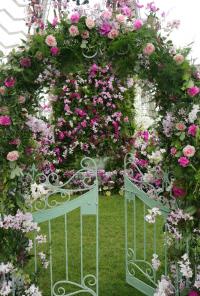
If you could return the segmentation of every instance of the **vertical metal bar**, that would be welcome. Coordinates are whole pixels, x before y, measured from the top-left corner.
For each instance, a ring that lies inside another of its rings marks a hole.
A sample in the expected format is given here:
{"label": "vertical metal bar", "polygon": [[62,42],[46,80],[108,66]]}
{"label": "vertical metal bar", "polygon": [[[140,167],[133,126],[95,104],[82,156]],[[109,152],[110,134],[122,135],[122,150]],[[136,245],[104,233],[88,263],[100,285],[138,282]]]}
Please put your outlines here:
{"label": "vertical metal bar", "polygon": [[165,223],[164,241],[164,250],[165,264],[165,273],[166,277],[168,273],[168,264],[167,259],[168,261],[167,254],[167,228]]}
{"label": "vertical metal bar", "polygon": [[97,188],[96,205],[96,295],[98,296],[99,294],[99,205],[98,190],[98,186]]}
{"label": "vertical metal bar", "polygon": [[143,207],[143,220],[144,222],[143,221],[144,225],[143,233],[144,231],[143,236],[144,234],[143,243],[143,247],[144,257],[144,261],[146,261],[146,222],[145,218],[146,214],[146,206],[144,202]]}
{"label": "vertical metal bar", "polygon": [[52,244],[51,229],[51,220],[48,220],[48,232],[49,248],[49,258],[50,274],[50,282],[51,292],[51,296],[53,296],[53,277],[52,262]]}
{"label": "vertical metal bar", "polygon": [[65,229],[65,260],[66,276],[66,280],[68,280],[69,276],[68,271],[69,273],[68,262],[68,240],[67,225],[67,215],[66,213],[64,217]]}
{"label": "vertical metal bar", "polygon": [[35,270],[35,274],[37,271],[37,249],[36,238],[36,234],[34,234],[34,256]]}
{"label": "vertical metal bar", "polygon": [[128,266],[127,265],[128,247],[128,242],[127,227],[127,193],[125,190],[125,201],[124,199],[125,207],[125,265],[126,271],[125,271],[127,275]]}
{"label": "vertical metal bar", "polygon": [[136,261],[136,254],[137,256],[136,251],[136,245],[137,247],[136,242],[136,228],[137,230],[136,225],[136,197],[134,194],[133,203],[133,223],[134,223],[133,227],[134,235],[133,233],[134,237],[134,258]]}
{"label": "vertical metal bar", "polygon": [[83,282],[83,218],[80,210],[80,237],[81,237],[80,241],[80,245],[81,259],[81,285]]}
{"label": "vertical metal bar", "polygon": [[157,231],[156,226],[156,221],[154,224],[154,230],[153,228],[154,234],[154,239],[153,237],[154,244],[153,242],[154,247],[153,245],[154,250],[154,254],[156,254],[157,250],[157,246],[156,237],[157,239],[156,233],[156,229]]}

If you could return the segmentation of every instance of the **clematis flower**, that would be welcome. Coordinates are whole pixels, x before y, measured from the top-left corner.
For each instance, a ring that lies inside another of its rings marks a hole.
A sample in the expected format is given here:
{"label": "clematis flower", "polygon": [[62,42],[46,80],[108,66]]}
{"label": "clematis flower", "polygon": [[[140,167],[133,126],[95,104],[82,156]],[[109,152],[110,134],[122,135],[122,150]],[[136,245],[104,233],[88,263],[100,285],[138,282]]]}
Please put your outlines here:
{"label": "clematis flower", "polygon": [[72,14],[70,18],[71,22],[74,23],[78,23],[80,19],[80,14],[77,12],[76,12]]}
{"label": "clematis flower", "polygon": [[136,19],[133,24],[133,26],[135,30],[139,30],[143,25],[143,23],[141,19]]}
{"label": "clematis flower", "polygon": [[4,126],[8,126],[11,125],[11,119],[9,116],[5,115],[2,115],[4,116],[0,116],[0,125]]}
{"label": "clematis flower", "polygon": [[9,77],[4,81],[4,85],[8,88],[12,88],[15,84],[16,82],[15,78],[11,77]]}
{"label": "clematis flower", "polygon": [[59,53],[59,48],[57,47],[51,47],[50,51],[51,51],[52,56],[57,56]]}
{"label": "clematis flower", "polygon": [[196,86],[194,86],[187,89],[187,94],[192,97],[197,96],[195,95],[199,94],[200,90],[200,88]]}
{"label": "clematis flower", "polygon": [[188,166],[190,162],[188,158],[184,156],[183,156],[178,159],[178,163],[181,165],[179,166],[186,167]]}
{"label": "clematis flower", "polygon": [[189,126],[188,131],[188,135],[190,135],[194,137],[195,137],[198,129],[198,126],[194,124],[193,124]]}

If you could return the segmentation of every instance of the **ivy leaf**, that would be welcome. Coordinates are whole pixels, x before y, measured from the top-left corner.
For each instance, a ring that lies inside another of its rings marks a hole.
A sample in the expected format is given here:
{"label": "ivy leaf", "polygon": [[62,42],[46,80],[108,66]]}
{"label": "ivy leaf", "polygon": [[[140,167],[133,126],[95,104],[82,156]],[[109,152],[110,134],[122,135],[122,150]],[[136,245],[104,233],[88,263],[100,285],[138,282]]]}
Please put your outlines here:
{"label": "ivy leaf", "polygon": [[180,139],[182,142],[185,138],[185,133],[183,133],[185,132],[181,133],[180,138]]}
{"label": "ivy leaf", "polygon": [[11,171],[10,178],[13,179],[16,177],[18,177],[23,176],[23,172],[21,168],[18,166],[17,166]]}

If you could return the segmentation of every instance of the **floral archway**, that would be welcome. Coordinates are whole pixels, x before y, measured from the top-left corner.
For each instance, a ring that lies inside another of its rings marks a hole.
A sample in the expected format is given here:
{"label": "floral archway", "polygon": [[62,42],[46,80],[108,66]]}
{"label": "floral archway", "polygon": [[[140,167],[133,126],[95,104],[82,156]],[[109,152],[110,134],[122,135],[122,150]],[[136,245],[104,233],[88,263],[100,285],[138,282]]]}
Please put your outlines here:
{"label": "floral archway", "polygon": [[[128,8],[113,12],[109,10],[97,14],[95,18],[91,15],[82,15],[77,12],[48,24],[46,28],[41,28],[18,48],[9,55],[7,61],[1,65],[0,86],[1,99],[0,104],[0,128],[1,144],[0,153],[1,175],[0,183],[1,189],[1,209],[0,232],[2,239],[0,240],[2,268],[5,280],[17,268],[23,273],[23,267],[29,257],[29,242],[26,233],[38,228],[31,220],[31,215],[23,213],[26,211],[25,193],[22,185],[27,171],[34,162],[39,169],[64,171],[71,168],[78,159],[84,155],[99,156],[107,156],[111,159],[110,167],[121,166],[124,155],[135,148],[139,164],[151,182],[155,182],[149,161],[153,163],[153,169],[157,163],[172,176],[170,186],[164,194],[167,199],[178,206],[172,209],[168,219],[169,229],[172,239],[183,241],[181,248],[172,243],[170,257],[171,262],[179,262],[183,276],[183,295],[199,295],[199,273],[193,269],[194,263],[199,261],[199,186],[200,176],[198,165],[200,155],[198,149],[200,136],[199,129],[199,111],[200,73],[187,59],[188,50],[174,52],[172,41],[161,35],[159,19],[156,14],[156,8],[149,7],[150,11],[146,21],[134,17]],[[138,131],[134,137],[135,126],[134,119],[134,100],[135,86],[138,80],[142,80],[145,88],[153,93],[159,119],[156,128],[156,144],[149,131]],[[43,109],[47,101],[46,94],[50,94],[51,105],[50,120],[37,116],[41,112],[39,107],[42,101]],[[7,286],[9,296],[12,284],[3,279],[0,283],[1,292]],[[30,296],[30,281],[25,282],[22,292]],[[190,290],[184,288],[184,281],[190,281]],[[190,241],[189,247],[184,243],[185,239]],[[11,243],[14,235],[16,243]],[[173,271],[170,275],[173,283]],[[156,185],[159,190],[159,179]],[[109,145],[109,151],[105,152]]]}

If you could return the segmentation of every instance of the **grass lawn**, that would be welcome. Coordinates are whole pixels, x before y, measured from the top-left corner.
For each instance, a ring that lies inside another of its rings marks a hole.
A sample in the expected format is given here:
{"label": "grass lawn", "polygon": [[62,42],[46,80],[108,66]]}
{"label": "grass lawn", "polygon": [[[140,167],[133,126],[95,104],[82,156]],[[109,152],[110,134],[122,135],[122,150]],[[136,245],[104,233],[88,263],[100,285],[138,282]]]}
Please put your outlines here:
{"label": "grass lawn", "polygon": [[[110,197],[100,197],[99,210],[99,288],[100,296],[138,296],[142,294],[125,282],[125,243],[124,238],[125,234],[124,223],[124,198],[119,196],[114,196]],[[79,280],[80,276],[80,233],[79,210],[76,210],[67,216],[68,226],[68,243],[69,265],[69,280]],[[64,217],[56,218],[52,223],[52,241],[53,261],[54,281],[65,279],[65,267],[64,234]],[[84,274],[95,273],[95,236],[94,217],[91,216],[83,218],[84,226],[83,236],[84,248]],[[49,283],[49,271],[42,271],[40,278],[40,285],[44,296],[50,296]],[[142,235],[143,225],[138,222],[137,225],[137,232],[139,236]],[[42,233],[47,233],[47,224],[41,223]],[[137,209],[138,220],[143,207],[139,203]],[[142,244],[139,248],[139,253],[143,254]],[[152,237],[149,235],[149,242],[152,243]],[[80,295],[88,295],[85,293],[81,293]]]}

